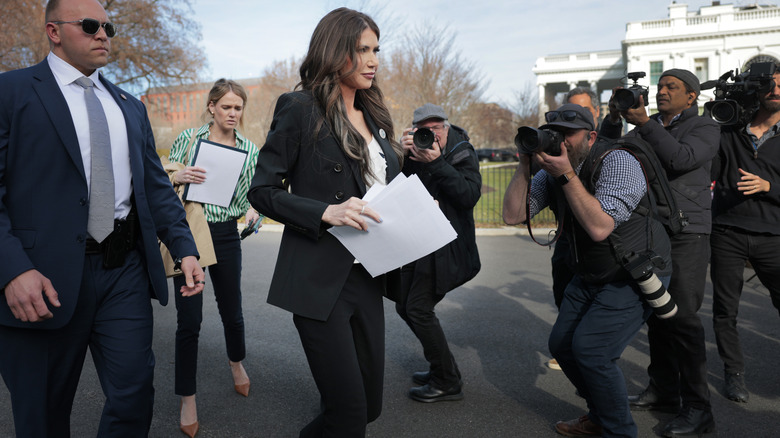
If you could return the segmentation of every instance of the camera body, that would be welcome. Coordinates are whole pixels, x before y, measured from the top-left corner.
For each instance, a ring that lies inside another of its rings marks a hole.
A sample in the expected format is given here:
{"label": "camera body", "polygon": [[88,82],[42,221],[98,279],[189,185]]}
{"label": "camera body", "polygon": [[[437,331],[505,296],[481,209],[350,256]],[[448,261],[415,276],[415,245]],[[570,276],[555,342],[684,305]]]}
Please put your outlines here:
{"label": "camera body", "polygon": [[544,152],[549,155],[560,156],[561,154],[560,144],[564,141],[564,137],[563,133],[550,129],[538,129],[527,126],[518,127],[518,132],[514,140],[516,146],[519,152],[528,155],[539,152]]}
{"label": "camera body", "polygon": [[724,74],[717,81],[709,81],[702,85],[702,89],[715,88],[715,100],[704,104],[705,113],[721,125],[745,125],[749,122],[760,105],[759,97],[768,93],[774,86],[773,76],[776,68],[774,63],[770,62],[752,64],[747,72],[741,74],[730,71]]}
{"label": "camera body", "polygon": [[623,88],[615,91],[613,99],[615,106],[618,111],[626,111],[632,108],[639,108],[640,96],[643,97],[644,107],[649,104],[648,94],[649,96],[649,87],[642,86],[638,84],[638,80],[646,76],[646,72],[631,72],[627,74],[628,79],[632,80],[633,84],[627,88]]}
{"label": "camera body", "polygon": [[432,130],[422,127],[416,130],[413,135],[413,142],[415,146],[419,149],[431,149],[436,137]]}
{"label": "camera body", "polygon": [[632,253],[624,258],[624,267],[639,286],[644,296],[645,300],[651,307],[656,316],[661,319],[666,319],[670,318],[676,314],[678,309],[676,304],[654,272],[654,268],[663,268],[665,265],[664,259],[652,251],[645,251],[641,253]]}

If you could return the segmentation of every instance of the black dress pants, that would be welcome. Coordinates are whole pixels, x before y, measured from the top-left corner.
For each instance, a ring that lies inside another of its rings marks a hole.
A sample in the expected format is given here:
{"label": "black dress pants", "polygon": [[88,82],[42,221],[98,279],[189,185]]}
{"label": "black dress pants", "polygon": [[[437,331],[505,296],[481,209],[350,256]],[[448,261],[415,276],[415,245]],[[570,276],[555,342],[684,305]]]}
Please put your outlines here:
{"label": "black dress pants", "polygon": [[[210,230],[217,260],[217,264],[207,267],[209,279],[212,283],[219,312],[222,321],[228,359],[234,362],[242,361],[246,356],[244,323],[242,311],[241,275],[242,265],[242,256],[239,236],[235,220],[209,224]],[[182,396],[194,395],[197,391],[196,381],[199,334],[203,317],[203,293],[184,298],[179,291],[186,280],[182,275],[174,278],[174,293],[177,312],[177,324],[175,354],[175,394]]]}
{"label": "black dress pants", "polygon": [[401,273],[401,298],[396,304],[396,310],[422,344],[424,356],[430,365],[431,379],[431,385],[439,389],[448,389],[460,383],[461,376],[433,307],[443,299],[445,295],[435,293],[435,276],[434,255],[431,254],[403,267]]}
{"label": "black dress pants", "polygon": [[735,228],[715,225],[713,229],[711,240],[712,249],[711,278],[713,285],[713,320],[718,350],[727,373],[744,373],[745,365],[737,328],[737,317],[744,280],[743,278],[746,262],[750,261],[761,283],[768,289],[773,306],[780,311],[780,236],[748,232]]}
{"label": "black dress pants", "polygon": [[84,261],[81,286],[75,310],[70,321],[59,329],[46,330],[0,327],[0,371],[11,396],[15,430],[17,438],[69,438],[73,403],[88,347],[91,353],[105,398],[97,436],[111,438],[148,436],[152,419],[154,396],[153,382],[155,359],[152,350],[153,318],[149,292],[150,286],[143,258],[138,251],[130,251],[122,268],[105,269],[101,254],[88,254]]}
{"label": "black dress pants", "polygon": [[362,265],[355,263],[327,321],[322,321],[294,315],[293,320],[297,329],[315,382],[320,393],[322,412],[300,431],[300,437],[336,437],[341,438],[364,437],[367,424],[379,417],[382,407],[385,345],[384,340],[383,277],[372,278]]}
{"label": "black dress pants", "polygon": [[668,290],[678,307],[678,313],[670,319],[660,319],[653,314],[647,321],[651,361],[648,370],[651,385],[663,397],[675,398],[679,395],[682,399],[683,406],[704,410],[710,410],[710,393],[707,381],[705,333],[700,319],[697,313],[703,301],[707,267],[710,250],[709,236],[705,234],[682,233],[671,237],[673,271]]}

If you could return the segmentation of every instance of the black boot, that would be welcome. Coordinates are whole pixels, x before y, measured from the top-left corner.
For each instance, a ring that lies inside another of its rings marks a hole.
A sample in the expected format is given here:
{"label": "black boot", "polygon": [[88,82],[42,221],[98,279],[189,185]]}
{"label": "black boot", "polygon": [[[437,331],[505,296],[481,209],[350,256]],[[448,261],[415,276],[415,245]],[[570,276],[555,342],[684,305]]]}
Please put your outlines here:
{"label": "black boot", "polygon": [[733,401],[747,403],[749,397],[749,393],[746,387],[743,373],[727,373],[725,375],[725,390],[727,398]]}
{"label": "black boot", "polygon": [[431,378],[431,372],[429,371],[420,371],[422,372],[417,372],[413,373],[412,378],[413,382],[418,385],[422,386],[430,382]]}
{"label": "black boot", "polygon": [[410,388],[409,395],[413,400],[424,402],[455,401],[463,399],[463,395],[460,384],[457,384],[447,389],[440,389],[435,387],[430,383],[423,386]]}
{"label": "black boot", "polygon": [[668,397],[659,395],[651,383],[640,395],[628,396],[628,400],[630,409],[639,411],[646,410],[657,410],[667,412],[677,413],[680,408],[680,400],[678,396]]}
{"label": "black boot", "polygon": [[684,406],[680,413],[670,422],[666,425],[663,431],[663,437],[673,437],[694,436],[701,437],[704,435],[715,431],[715,422],[711,410],[702,410]]}

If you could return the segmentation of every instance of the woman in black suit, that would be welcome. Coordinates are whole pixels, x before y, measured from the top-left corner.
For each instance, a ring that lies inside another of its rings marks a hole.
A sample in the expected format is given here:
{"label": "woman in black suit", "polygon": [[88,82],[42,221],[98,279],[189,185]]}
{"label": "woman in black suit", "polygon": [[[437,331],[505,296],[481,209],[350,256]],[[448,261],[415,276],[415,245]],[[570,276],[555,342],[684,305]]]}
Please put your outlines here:
{"label": "woman in black suit", "polygon": [[354,10],[339,8],[326,15],[317,26],[312,36],[308,52],[300,68],[301,80],[296,91],[279,96],[267,141],[261,150],[249,198],[254,209],[286,225],[267,301],[291,312],[321,397],[322,413],[301,430],[300,436],[363,437],[368,423],[378,418],[381,411],[384,364],[384,321],[382,299],[387,276],[371,277],[364,268],[336,238],[326,231],[331,226],[350,226],[364,231],[382,219],[361,198],[371,185],[388,183],[401,169],[403,151],[394,138],[392,122],[376,80],[379,29],[371,18]]}

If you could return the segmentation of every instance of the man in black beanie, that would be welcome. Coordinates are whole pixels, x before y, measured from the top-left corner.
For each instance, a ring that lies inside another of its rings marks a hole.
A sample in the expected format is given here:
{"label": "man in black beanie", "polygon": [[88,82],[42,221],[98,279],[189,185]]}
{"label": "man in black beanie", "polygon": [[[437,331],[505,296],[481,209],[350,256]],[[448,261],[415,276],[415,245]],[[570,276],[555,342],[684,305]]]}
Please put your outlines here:
{"label": "man in black beanie", "polygon": [[709,237],[711,229],[711,160],[717,155],[719,140],[719,127],[712,119],[698,115],[697,99],[700,92],[699,79],[689,71],[675,68],[663,72],[658,82],[656,98],[658,113],[648,117],[644,102],[625,111],[618,111],[612,99],[609,104],[609,114],[603,122],[600,134],[611,139],[620,137],[622,130],[621,117],[636,127],[626,136],[638,136],[651,145],[666,170],[678,207],[688,216],[688,224],[680,233],[670,236],[672,247],[672,275],[668,290],[678,307],[678,314],[665,321],[653,315],[647,320],[651,362],[648,367],[649,385],[640,395],[628,397],[632,410],[664,410],[679,413],[665,428],[662,435],[669,437],[695,435],[713,431],[715,426],[710,403],[710,393],[707,382],[705,333],[697,312],[702,305],[710,250]]}

